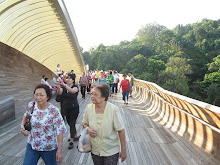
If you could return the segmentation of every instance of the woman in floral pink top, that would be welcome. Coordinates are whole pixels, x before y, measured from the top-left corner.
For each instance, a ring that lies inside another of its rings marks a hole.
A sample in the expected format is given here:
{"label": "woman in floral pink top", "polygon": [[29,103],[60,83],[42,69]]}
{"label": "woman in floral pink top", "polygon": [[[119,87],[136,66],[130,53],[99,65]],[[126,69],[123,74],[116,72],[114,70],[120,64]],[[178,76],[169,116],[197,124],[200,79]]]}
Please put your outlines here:
{"label": "woman in floral pink top", "polygon": [[[63,119],[57,107],[50,103],[48,103],[52,95],[50,88],[44,84],[39,84],[34,91],[34,95],[35,101],[29,103],[26,111],[22,120],[21,127],[21,131],[24,136],[28,136],[26,153],[23,164],[29,164],[33,165],[37,163],[40,157],[44,160],[45,164],[50,165],[48,164],[55,165],[62,161],[62,155],[63,135],[66,131],[66,127]],[[26,132],[24,126],[27,114],[31,114],[31,126],[32,128],[29,135]],[[33,113],[31,113],[33,109]]]}

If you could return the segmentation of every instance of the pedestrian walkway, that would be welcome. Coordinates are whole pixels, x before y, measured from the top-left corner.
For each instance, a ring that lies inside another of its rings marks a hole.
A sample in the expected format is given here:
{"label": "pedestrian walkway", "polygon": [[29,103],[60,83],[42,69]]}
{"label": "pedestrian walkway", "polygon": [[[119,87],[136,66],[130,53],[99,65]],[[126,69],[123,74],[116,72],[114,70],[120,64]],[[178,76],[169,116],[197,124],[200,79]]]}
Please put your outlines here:
{"label": "pedestrian walkway", "polygon": [[[128,106],[123,104],[121,92],[109,98],[109,101],[113,103],[119,107],[125,125],[127,146],[127,158],[125,162],[118,164],[129,165],[176,165],[180,164],[185,165],[204,165],[208,164],[211,165],[220,164],[220,161],[210,154],[192,144],[169,129],[160,125],[152,119],[150,115],[149,116],[146,109],[138,100],[138,96],[134,93],[132,98],[130,98]],[[11,122],[6,124],[0,128],[0,165],[21,165],[24,157],[27,138],[20,133],[21,114],[16,119]],[[86,153],[79,153],[76,147],[78,142],[74,142],[74,149],[70,150],[68,148],[69,131],[64,135],[63,158],[62,165],[81,165],[79,164],[89,165],[93,164],[90,154]],[[86,99],[82,99],[79,95],[80,113],[76,125],[78,132],[80,132],[82,119],[85,108],[88,103],[91,103],[90,96],[86,94]],[[59,103],[52,99],[52,103],[59,107]],[[42,165],[45,163],[40,159],[38,165]],[[24,104],[28,104],[25,101]]]}

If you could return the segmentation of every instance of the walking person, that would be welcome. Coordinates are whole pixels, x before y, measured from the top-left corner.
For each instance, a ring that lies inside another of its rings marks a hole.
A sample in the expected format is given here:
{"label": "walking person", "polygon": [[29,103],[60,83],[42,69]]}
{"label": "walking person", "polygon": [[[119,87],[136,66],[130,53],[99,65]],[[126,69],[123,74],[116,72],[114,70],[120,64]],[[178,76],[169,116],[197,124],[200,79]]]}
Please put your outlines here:
{"label": "walking person", "polygon": [[84,72],[83,73],[79,80],[80,87],[83,100],[84,98],[85,100],[85,95],[86,87],[88,84],[87,78]]}
{"label": "walking person", "polygon": [[128,73],[130,85],[130,97],[132,97],[132,90],[134,79],[134,75],[133,77],[132,72],[130,72]]}
{"label": "walking person", "polygon": [[62,71],[60,67],[60,64],[57,64],[57,75],[62,74]]}
{"label": "walking person", "polygon": [[117,71],[114,71],[114,75],[112,76],[114,76],[113,89],[113,93],[117,94],[118,90],[119,76],[118,78]]}
{"label": "walking person", "polygon": [[87,84],[86,88],[87,90],[87,94],[90,94],[92,81],[92,78],[90,73],[87,73]]}
{"label": "walking person", "polygon": [[125,131],[119,109],[117,106],[109,102],[108,103],[109,92],[110,90],[108,85],[104,83],[98,83],[93,85],[91,95],[92,104],[87,105],[83,119],[82,123],[84,128],[85,128],[90,136],[91,143],[92,147],[91,155],[94,163],[94,165],[117,165],[120,156],[122,163],[126,158],[126,150]]}
{"label": "walking person", "polygon": [[73,141],[78,141],[79,137],[78,138],[75,126],[76,122],[79,112],[79,105],[77,97],[78,95],[78,85],[75,84],[75,76],[71,74],[68,75],[66,82],[68,84],[66,84],[62,81],[59,83],[57,83],[57,89],[58,87],[57,93],[58,95],[62,95],[62,108],[68,124],[70,127],[70,137],[69,142],[70,140],[69,147],[67,148],[72,149],[73,147]]}
{"label": "walking person", "polygon": [[123,98],[122,99],[124,100],[124,104],[128,104],[128,99],[130,88],[130,84],[128,79],[127,78],[126,80],[127,76],[126,74],[123,74],[123,80],[121,80],[120,87],[121,88],[122,86],[122,94]]}
{"label": "walking person", "polygon": [[99,79],[98,78],[98,82],[102,83],[106,83],[107,85],[107,80],[104,76],[104,72],[101,72],[101,75]]}
{"label": "walking person", "polygon": [[[21,132],[24,136],[28,136],[25,156],[24,160],[23,165],[36,165],[40,157],[44,160],[45,164],[50,165],[56,165],[61,162],[62,158],[63,134],[67,131],[62,117],[60,113],[58,108],[52,104],[48,102],[51,99],[52,95],[50,88],[44,84],[40,84],[35,87],[34,92],[34,99],[36,100],[29,103],[21,123]],[[27,119],[27,115],[31,115],[31,130],[29,136],[25,130],[24,125]]]}
{"label": "walking person", "polygon": [[107,82],[110,87],[110,96],[112,96],[113,92],[113,84],[114,78],[112,74],[112,71],[110,71],[109,75],[107,77]]}
{"label": "walking person", "polygon": [[96,69],[95,74],[95,82],[97,82],[101,74],[99,70],[100,69]]}

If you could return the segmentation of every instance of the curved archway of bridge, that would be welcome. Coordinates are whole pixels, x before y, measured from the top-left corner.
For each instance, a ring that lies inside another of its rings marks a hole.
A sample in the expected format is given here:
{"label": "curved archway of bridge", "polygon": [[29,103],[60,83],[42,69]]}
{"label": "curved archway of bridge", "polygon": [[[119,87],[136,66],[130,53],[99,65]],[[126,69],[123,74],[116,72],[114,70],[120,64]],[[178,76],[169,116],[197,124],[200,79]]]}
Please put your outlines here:
{"label": "curved archway of bridge", "polygon": [[73,69],[79,76],[84,70],[84,63],[81,52],[74,29],[73,27],[64,3],[62,0],[55,1],[51,0],[28,0],[24,1],[20,0],[8,1],[5,0],[0,3],[0,41],[18,50],[39,62],[54,72],[56,72],[56,67],[58,63],[61,64],[61,68],[65,71],[69,71]]}

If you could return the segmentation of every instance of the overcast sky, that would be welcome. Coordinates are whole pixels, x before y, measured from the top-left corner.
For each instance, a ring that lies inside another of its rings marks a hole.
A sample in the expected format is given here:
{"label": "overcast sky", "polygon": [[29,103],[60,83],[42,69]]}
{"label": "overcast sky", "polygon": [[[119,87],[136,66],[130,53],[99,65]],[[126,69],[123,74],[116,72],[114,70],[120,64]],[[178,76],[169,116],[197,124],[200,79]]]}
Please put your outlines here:
{"label": "overcast sky", "polygon": [[140,28],[148,23],[157,23],[171,29],[180,24],[184,25],[200,21],[204,18],[212,19],[215,20],[220,19],[220,0],[64,0],[66,6],[72,21],[80,46],[83,47],[84,51],[88,50],[92,47],[95,47],[102,43],[107,46],[117,44],[121,41],[127,40],[129,41],[133,39]]}

